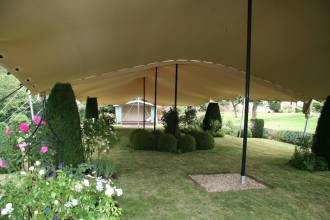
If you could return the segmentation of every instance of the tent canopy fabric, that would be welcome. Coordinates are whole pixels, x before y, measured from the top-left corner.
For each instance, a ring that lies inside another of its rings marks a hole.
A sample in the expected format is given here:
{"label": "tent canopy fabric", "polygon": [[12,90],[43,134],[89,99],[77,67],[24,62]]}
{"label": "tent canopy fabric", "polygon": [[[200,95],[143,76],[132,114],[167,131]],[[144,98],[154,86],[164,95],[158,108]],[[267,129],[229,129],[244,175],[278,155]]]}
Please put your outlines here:
{"label": "tent canopy fabric", "polygon": [[[148,102],[153,100],[153,86],[155,67],[159,66],[158,89],[158,104],[174,104],[174,87],[175,63],[179,63],[178,105],[198,104],[211,100],[232,98],[244,94],[247,0],[208,0],[204,1],[184,0],[148,0],[130,1],[102,0],[94,1],[86,0],[54,1],[34,0],[30,1],[2,0],[0,6],[0,63],[34,93],[49,91],[56,82],[71,82],[78,99],[85,100],[87,96],[98,97],[99,103],[121,104],[142,95],[142,78],[146,77],[146,95]],[[294,101],[296,100],[323,99],[330,94],[330,0],[254,0],[252,32],[252,74],[251,97],[257,99]]]}

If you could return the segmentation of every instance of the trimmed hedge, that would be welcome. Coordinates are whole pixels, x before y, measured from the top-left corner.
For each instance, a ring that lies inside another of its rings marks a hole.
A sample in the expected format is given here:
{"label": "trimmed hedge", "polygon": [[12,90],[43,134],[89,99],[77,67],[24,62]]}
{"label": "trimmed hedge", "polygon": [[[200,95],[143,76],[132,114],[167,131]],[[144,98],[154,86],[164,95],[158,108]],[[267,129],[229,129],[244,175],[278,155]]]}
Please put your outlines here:
{"label": "trimmed hedge", "polygon": [[214,134],[220,130],[222,126],[222,120],[220,112],[219,104],[217,103],[209,103],[203,120],[203,130],[207,131],[211,131],[213,135]]}
{"label": "trimmed hedge", "polygon": [[[247,138],[252,138],[252,132],[250,128],[248,128]],[[240,137],[243,138],[244,130],[243,128],[240,133]],[[237,136],[239,135],[238,133]]]}
{"label": "trimmed hedge", "polygon": [[195,138],[196,142],[196,149],[199,150],[204,150],[213,149],[214,147],[214,139],[210,132],[204,131],[195,131],[197,130],[193,131],[192,130],[191,135]]}
{"label": "trimmed hedge", "polygon": [[[280,141],[296,145],[300,145],[302,141],[303,133],[303,132],[298,131],[282,130],[264,129],[264,138]],[[311,145],[313,138],[313,134],[309,133],[306,133],[304,138],[308,145]]]}
{"label": "trimmed hedge", "polygon": [[157,149],[162,152],[170,152],[174,153],[177,152],[177,148],[178,142],[175,136],[171,134],[163,134],[159,136],[158,140]]}
{"label": "trimmed hedge", "polygon": [[92,118],[98,119],[99,115],[98,109],[98,105],[97,98],[95,97],[87,97],[86,103],[85,118],[89,119]]}
{"label": "trimmed hedge", "polygon": [[141,129],[137,129],[131,133],[130,139],[130,143],[131,147],[137,150],[155,150],[156,148],[156,137],[150,132],[146,130]]}
{"label": "trimmed hedge", "polygon": [[84,149],[82,145],[81,129],[80,124],[80,119],[77,105],[75,96],[71,86],[69,83],[57,83],[52,89],[47,102],[46,108],[47,134],[49,140],[56,140],[52,146],[56,152],[55,157],[55,161],[57,164],[62,162],[66,165],[71,165],[75,167],[79,164],[85,162],[84,153]]}
{"label": "trimmed hedge", "polygon": [[178,142],[178,147],[179,151],[183,153],[187,152],[191,152],[195,150],[196,150],[196,141],[194,137],[188,134],[184,135],[181,135]]}
{"label": "trimmed hedge", "polygon": [[252,137],[255,138],[261,138],[263,137],[264,125],[264,119],[252,119],[250,120],[251,122],[251,127]]}
{"label": "trimmed hedge", "polygon": [[330,169],[330,96],[328,96],[326,100],[322,109],[321,114],[319,118],[315,134],[313,142],[312,149],[313,152],[316,156],[325,158],[327,161]]}

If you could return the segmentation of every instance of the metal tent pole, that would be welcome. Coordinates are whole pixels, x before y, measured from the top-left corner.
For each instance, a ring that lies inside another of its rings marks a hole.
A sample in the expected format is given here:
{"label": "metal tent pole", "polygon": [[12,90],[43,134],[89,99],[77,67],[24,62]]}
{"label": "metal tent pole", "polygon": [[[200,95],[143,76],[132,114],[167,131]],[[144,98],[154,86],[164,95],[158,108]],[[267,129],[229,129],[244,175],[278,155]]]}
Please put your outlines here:
{"label": "metal tent pole", "polygon": [[145,102],[146,98],[146,77],[144,77],[143,80],[143,129],[145,129],[145,122],[146,122],[145,118],[146,106]]}
{"label": "metal tent pole", "polygon": [[31,91],[28,91],[29,104],[30,106],[31,120],[33,119],[34,115],[34,111],[33,107],[32,96]]}
{"label": "metal tent pole", "polygon": [[250,89],[251,66],[251,49],[252,27],[252,0],[248,0],[247,21],[247,35],[246,56],[246,75],[245,96],[245,102],[244,111],[245,109],[244,117],[244,121],[243,142],[242,157],[241,170],[241,179],[240,177],[241,184],[245,184],[246,168],[247,145],[247,143],[248,123],[249,111]]}
{"label": "metal tent pole", "polygon": [[156,131],[156,127],[157,115],[157,88],[158,72],[158,67],[156,67],[155,70],[155,83],[154,98],[154,131]]}
{"label": "metal tent pole", "polygon": [[176,64],[175,67],[175,97],[174,108],[176,111],[177,107],[177,94],[178,80],[178,64]]}
{"label": "metal tent pole", "polygon": [[140,115],[140,110],[139,112],[140,108],[139,110],[140,104],[139,106],[140,103],[139,102],[140,98],[138,97],[137,107],[138,115],[138,121],[137,119],[138,123],[138,128],[140,128],[140,123],[139,119]]}

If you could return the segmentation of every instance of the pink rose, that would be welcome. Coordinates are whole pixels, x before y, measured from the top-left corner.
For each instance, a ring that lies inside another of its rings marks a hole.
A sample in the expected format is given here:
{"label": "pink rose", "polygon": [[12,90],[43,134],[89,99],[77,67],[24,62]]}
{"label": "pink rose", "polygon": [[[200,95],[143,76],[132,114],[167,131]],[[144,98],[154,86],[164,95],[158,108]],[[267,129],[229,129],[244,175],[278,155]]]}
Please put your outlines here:
{"label": "pink rose", "polygon": [[7,166],[7,164],[5,160],[1,159],[0,160],[0,168],[6,168]]}
{"label": "pink rose", "polygon": [[28,145],[29,144],[25,142],[21,142],[23,143],[20,143],[17,145],[20,149],[21,151],[25,151],[25,149]]}
{"label": "pink rose", "polygon": [[24,133],[28,133],[29,131],[29,124],[25,122],[24,122],[20,124],[19,127],[20,132]]}
{"label": "pink rose", "polygon": [[48,146],[42,146],[40,149],[40,153],[44,154],[48,152]]}
{"label": "pink rose", "polygon": [[46,121],[42,119],[39,115],[34,115],[36,116],[33,116],[32,120],[34,125],[36,125],[36,126],[40,124],[41,125],[46,125]]}
{"label": "pink rose", "polygon": [[4,132],[7,137],[11,136],[13,133],[14,132],[10,129],[12,128],[6,127],[5,132]]}

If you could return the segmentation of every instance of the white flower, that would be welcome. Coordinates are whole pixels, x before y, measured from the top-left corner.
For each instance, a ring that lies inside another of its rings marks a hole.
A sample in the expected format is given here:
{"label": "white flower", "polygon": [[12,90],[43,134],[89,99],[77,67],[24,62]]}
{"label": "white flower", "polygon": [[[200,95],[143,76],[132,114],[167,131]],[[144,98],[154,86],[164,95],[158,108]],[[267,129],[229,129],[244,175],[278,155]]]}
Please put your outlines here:
{"label": "white flower", "polygon": [[122,196],[123,194],[123,192],[121,188],[117,189],[115,189],[117,196]]}
{"label": "white flower", "polygon": [[73,199],[72,198],[71,203],[73,207],[77,206],[79,202],[78,201],[77,199]]}
{"label": "white flower", "polygon": [[72,208],[72,204],[71,201],[68,202],[63,205],[67,208]]}
{"label": "white flower", "polygon": [[105,196],[106,194],[109,198],[110,197],[114,194],[114,189],[110,187],[111,188],[107,188],[105,192]]}
{"label": "white flower", "polygon": [[88,179],[84,179],[83,181],[83,185],[87,187],[91,186],[90,185],[90,183]]}
{"label": "white flower", "polygon": [[34,166],[33,166],[29,167],[30,172],[31,171],[34,171],[35,167],[34,169]]}
{"label": "white flower", "polygon": [[34,213],[34,215],[38,215],[39,214],[38,210],[35,210]]}
{"label": "white flower", "polygon": [[104,187],[102,182],[97,182],[96,185],[96,190],[99,191],[103,191]]}
{"label": "white flower", "polygon": [[25,176],[26,174],[26,172],[25,171],[21,171],[20,174],[20,175]]}
{"label": "white flower", "polygon": [[41,162],[40,161],[36,161],[35,163],[35,167],[36,165],[37,167],[41,165]]}
{"label": "white flower", "polygon": [[78,183],[74,186],[74,190],[77,192],[81,192],[83,188],[83,186],[79,183]]}
{"label": "white flower", "polygon": [[12,203],[7,203],[4,209],[1,210],[1,215],[4,216],[9,214],[13,212],[14,208],[13,210]]}
{"label": "white flower", "polygon": [[59,205],[59,201],[57,200],[55,200],[54,203],[54,205],[57,205],[55,206]]}
{"label": "white flower", "polygon": [[41,176],[45,175],[46,171],[43,169],[42,168],[39,172],[40,177]]}

